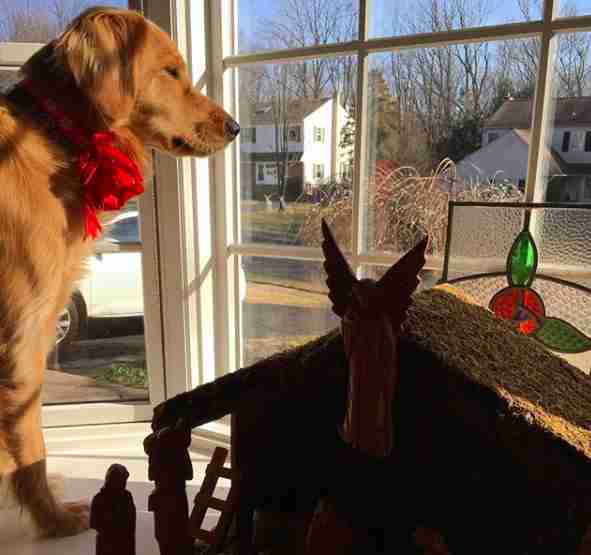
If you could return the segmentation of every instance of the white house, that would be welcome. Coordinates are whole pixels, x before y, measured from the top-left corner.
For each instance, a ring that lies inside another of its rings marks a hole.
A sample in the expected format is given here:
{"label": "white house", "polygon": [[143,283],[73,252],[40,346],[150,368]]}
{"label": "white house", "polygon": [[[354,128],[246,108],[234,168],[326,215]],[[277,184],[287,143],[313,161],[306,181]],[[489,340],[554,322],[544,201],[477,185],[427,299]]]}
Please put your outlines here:
{"label": "white house", "polygon": [[293,199],[305,191],[309,192],[320,184],[349,175],[349,153],[340,147],[342,130],[347,121],[347,112],[336,96],[320,99],[297,99],[289,102],[287,111],[288,135],[287,151],[282,149],[279,137],[284,125],[284,121],[278,121],[270,102],[250,105],[248,114],[241,113],[240,155],[241,153],[241,188],[246,195],[258,198],[265,194],[279,193],[279,166],[287,157],[287,195]]}
{"label": "white house", "polygon": [[[547,165],[546,170],[549,180],[547,199],[558,201],[591,202],[591,97],[557,98],[551,145],[542,154]],[[486,123],[483,130],[481,148],[463,159],[457,165],[458,175],[468,181],[481,181],[509,182],[522,186],[525,182],[530,138],[530,127],[533,103],[531,99],[508,99]]]}

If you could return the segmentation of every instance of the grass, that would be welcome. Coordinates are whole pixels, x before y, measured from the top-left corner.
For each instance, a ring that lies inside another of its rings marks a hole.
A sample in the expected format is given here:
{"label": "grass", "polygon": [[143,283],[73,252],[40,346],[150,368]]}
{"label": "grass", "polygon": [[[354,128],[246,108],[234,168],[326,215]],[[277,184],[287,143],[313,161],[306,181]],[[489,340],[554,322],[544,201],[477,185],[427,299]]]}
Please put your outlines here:
{"label": "grass", "polygon": [[241,216],[243,227],[255,236],[273,236],[281,238],[283,243],[287,238],[290,243],[295,242],[299,233],[300,228],[306,223],[308,213],[312,206],[310,203],[290,203],[285,212],[281,212],[275,208],[271,212],[265,209],[256,211],[243,211]]}
{"label": "grass", "polygon": [[132,366],[125,364],[119,364],[115,363],[106,368],[103,373],[96,378],[98,382],[107,382],[134,388],[144,389],[148,389],[148,373],[147,368]]}
{"label": "grass", "polygon": [[318,337],[314,335],[300,335],[296,336],[261,338],[252,338],[247,341],[244,359],[245,365],[250,365],[257,361],[272,355],[304,344]]}

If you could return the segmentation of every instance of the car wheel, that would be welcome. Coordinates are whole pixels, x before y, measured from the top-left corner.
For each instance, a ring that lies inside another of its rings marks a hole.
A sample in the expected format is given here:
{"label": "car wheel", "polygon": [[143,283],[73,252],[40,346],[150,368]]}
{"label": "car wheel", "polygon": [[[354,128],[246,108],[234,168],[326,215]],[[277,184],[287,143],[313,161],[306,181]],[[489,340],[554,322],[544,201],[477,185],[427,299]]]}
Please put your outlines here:
{"label": "car wheel", "polygon": [[75,293],[72,297],[68,304],[59,315],[56,326],[56,346],[65,347],[82,336],[82,332],[85,326],[85,313],[84,302],[79,294]]}

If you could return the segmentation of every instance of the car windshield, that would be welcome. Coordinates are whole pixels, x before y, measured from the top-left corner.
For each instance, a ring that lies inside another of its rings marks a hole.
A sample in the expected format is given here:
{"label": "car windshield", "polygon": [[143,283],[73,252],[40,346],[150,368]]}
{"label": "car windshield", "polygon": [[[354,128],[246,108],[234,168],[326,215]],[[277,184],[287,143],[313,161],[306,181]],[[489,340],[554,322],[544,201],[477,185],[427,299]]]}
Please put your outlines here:
{"label": "car windshield", "polygon": [[132,216],[120,220],[110,225],[107,230],[105,237],[108,241],[120,243],[139,242],[139,233],[138,220],[137,216]]}

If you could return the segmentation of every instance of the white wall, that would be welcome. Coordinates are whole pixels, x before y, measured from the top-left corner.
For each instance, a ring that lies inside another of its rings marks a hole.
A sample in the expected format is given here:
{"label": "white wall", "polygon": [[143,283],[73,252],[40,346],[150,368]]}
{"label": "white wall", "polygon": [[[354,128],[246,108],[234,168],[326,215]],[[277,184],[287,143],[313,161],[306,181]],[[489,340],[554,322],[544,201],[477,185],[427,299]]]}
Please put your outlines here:
{"label": "white wall", "polygon": [[[302,160],[304,164],[304,183],[317,183],[313,176],[313,164],[324,164],[324,175],[325,179],[330,176],[331,162],[332,118],[332,101],[328,101],[304,119],[304,141],[303,156]],[[320,127],[324,129],[324,142],[320,143],[314,142],[314,127]]]}
{"label": "white wall", "polygon": [[509,131],[491,143],[487,144],[477,151],[469,155],[457,164],[458,175],[467,181],[479,181],[484,184],[488,178],[492,178],[496,174],[496,181],[500,182],[507,179],[518,185],[519,179],[525,179],[527,170],[528,146],[514,131]]}

